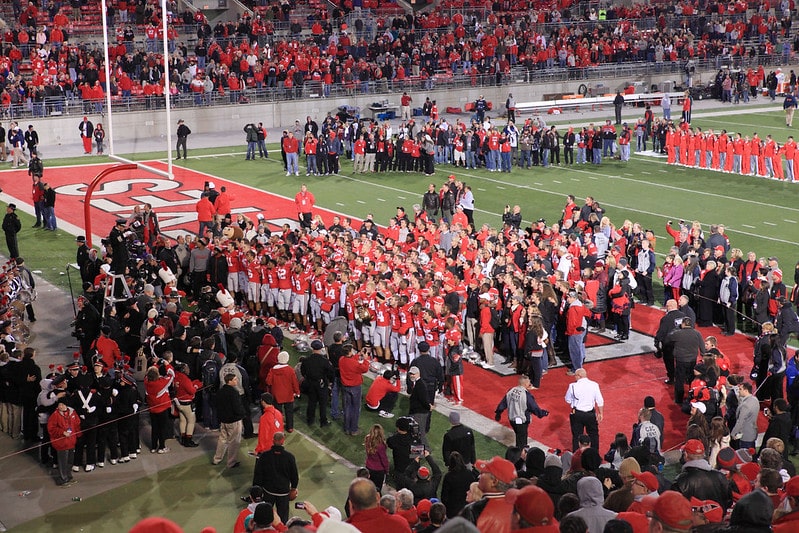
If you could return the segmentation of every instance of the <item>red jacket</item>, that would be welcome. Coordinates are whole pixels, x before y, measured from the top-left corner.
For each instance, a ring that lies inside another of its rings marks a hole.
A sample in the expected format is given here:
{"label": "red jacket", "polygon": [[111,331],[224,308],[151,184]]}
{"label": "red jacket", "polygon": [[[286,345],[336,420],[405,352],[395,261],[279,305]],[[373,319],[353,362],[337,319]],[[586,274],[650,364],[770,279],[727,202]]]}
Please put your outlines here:
{"label": "red jacket", "polygon": [[[383,507],[376,507],[368,510],[357,511],[351,515],[347,522],[355,527],[363,533],[410,533],[411,531],[408,521],[398,515],[390,515]],[[510,510],[508,516],[508,523],[510,520]]]}
{"label": "red jacket", "polygon": [[145,379],[144,383],[145,387],[147,403],[151,412],[157,414],[165,411],[169,409],[171,405],[171,400],[168,389],[173,379],[166,377],[160,377],[153,381]]}
{"label": "red jacket", "polygon": [[[295,396],[300,394],[299,384],[294,369],[287,365],[278,364],[271,369],[266,378],[266,384],[269,386],[276,403],[280,404],[293,402]],[[270,443],[267,449],[271,448],[272,443]]]}
{"label": "red jacket", "polygon": [[212,221],[215,213],[215,209],[214,206],[207,197],[203,197],[196,203],[196,209],[198,216],[198,222],[208,222]]}
{"label": "red jacket", "polygon": [[495,331],[491,326],[491,307],[488,305],[486,305],[481,308],[480,313],[480,318],[479,322],[480,326],[479,334],[481,335],[487,333],[494,333]]}
{"label": "red jacket", "polygon": [[[72,407],[67,407],[67,410],[63,413],[57,409],[49,418],[47,425],[52,447],[58,451],[70,450],[75,448],[80,427],[80,418]],[[64,434],[69,431],[69,435]]]}
{"label": "red jacket", "polygon": [[796,510],[774,521],[772,525],[772,529],[774,533],[792,533],[799,530],[799,511]]}
{"label": "red jacket", "polygon": [[368,406],[375,408],[379,405],[382,399],[390,392],[399,392],[401,388],[401,385],[398,379],[393,385],[389,380],[384,379],[382,376],[378,376],[373,382],[366,395],[365,401]]}
{"label": "red jacket", "polygon": [[360,361],[354,356],[344,356],[339,361],[339,368],[342,385],[347,387],[363,385],[363,374],[369,370],[369,361],[367,360]]}
{"label": "red jacket", "polygon": [[177,372],[175,377],[176,385],[176,396],[179,401],[184,402],[188,402],[193,400],[197,391],[201,387],[201,382],[197,381],[192,381],[189,376],[181,372]]}
{"label": "red jacket", "polygon": [[284,431],[284,422],[282,413],[272,405],[269,405],[259,419],[258,442],[254,452],[257,454],[271,449],[274,444],[274,435],[275,433]]}
{"label": "red jacket", "polygon": [[566,327],[565,334],[568,336],[575,335],[582,332],[577,329],[583,327],[583,319],[591,316],[591,311],[583,305],[576,304],[578,305],[571,305],[566,312]]}

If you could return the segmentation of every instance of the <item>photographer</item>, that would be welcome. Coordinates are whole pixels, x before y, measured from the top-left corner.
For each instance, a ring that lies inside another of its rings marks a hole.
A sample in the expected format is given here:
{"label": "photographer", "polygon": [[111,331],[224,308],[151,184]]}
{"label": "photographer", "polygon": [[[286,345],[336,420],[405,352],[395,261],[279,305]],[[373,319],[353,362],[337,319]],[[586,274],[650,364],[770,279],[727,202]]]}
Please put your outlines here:
{"label": "photographer", "polygon": [[[403,474],[397,474],[398,486],[409,489],[413,494],[415,504],[424,499],[435,498],[443,475],[442,471],[432,456],[429,451],[425,450],[422,456],[417,456],[408,466]],[[423,456],[429,464],[429,468],[421,465],[421,460]]]}
{"label": "photographer", "polygon": [[369,360],[366,348],[359,352],[351,345],[344,345],[342,349],[345,355],[339,359],[339,369],[344,401],[344,432],[349,435],[357,435],[361,404],[363,374],[369,371]]}
{"label": "photographer", "polygon": [[126,229],[127,220],[123,218],[117,218],[115,224],[110,233],[108,239],[103,242],[112,257],[111,270],[116,274],[125,274],[129,258],[129,254],[127,246],[127,235],[130,231]]}
{"label": "photographer", "polygon": [[365,400],[365,406],[368,411],[378,412],[379,416],[385,418],[394,418],[393,409],[396,404],[401,387],[398,371],[386,369],[382,375],[378,375],[368,390]]}
{"label": "photographer", "polygon": [[409,416],[418,423],[421,441],[427,445],[426,440],[426,430],[431,410],[431,404],[426,383],[420,377],[420,371],[416,366],[412,366],[408,371],[408,392],[410,396],[409,403]]}

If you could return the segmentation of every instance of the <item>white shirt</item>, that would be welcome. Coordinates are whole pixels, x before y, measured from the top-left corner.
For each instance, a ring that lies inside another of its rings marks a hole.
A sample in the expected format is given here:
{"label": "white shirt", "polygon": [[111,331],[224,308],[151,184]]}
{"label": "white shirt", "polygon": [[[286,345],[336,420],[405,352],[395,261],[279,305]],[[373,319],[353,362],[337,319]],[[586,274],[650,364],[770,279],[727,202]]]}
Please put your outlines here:
{"label": "white shirt", "polygon": [[595,405],[601,407],[605,404],[598,383],[590,380],[586,377],[578,380],[570,385],[565,396],[565,401],[574,409],[585,412],[589,412],[594,410]]}

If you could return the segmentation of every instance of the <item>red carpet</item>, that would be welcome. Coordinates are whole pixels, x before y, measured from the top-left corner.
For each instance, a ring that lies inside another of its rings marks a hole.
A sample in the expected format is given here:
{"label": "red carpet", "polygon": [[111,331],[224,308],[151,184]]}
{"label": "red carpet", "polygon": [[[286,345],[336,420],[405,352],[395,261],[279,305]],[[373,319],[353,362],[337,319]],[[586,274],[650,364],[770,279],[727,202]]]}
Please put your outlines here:
{"label": "red carpet", "polygon": [[[652,353],[595,362],[584,365],[590,378],[599,383],[605,400],[605,419],[600,425],[600,452],[605,453],[617,432],[623,432],[629,437],[645,396],[652,395],[655,399],[657,408],[666,418],[664,449],[680,445],[683,441],[688,418],[673,401],[673,387],[663,384],[666,375],[662,360],[656,359]],[[548,446],[569,449],[571,445],[571,433],[569,427],[569,407],[564,400],[567,387],[575,378],[566,375],[566,368],[549,369],[542,381],[541,388],[533,393],[541,408],[551,411],[549,417],[542,419],[533,418],[530,428],[530,436]],[[465,407],[493,419],[495,408],[505,391],[516,384],[517,376],[503,377],[473,365],[466,365],[464,379]],[[753,339],[741,334],[728,337],[721,336],[718,327],[698,328],[703,336],[714,335],[719,339],[719,349],[731,360],[731,373],[742,373],[747,376],[751,368]],[[658,309],[638,305],[633,310],[631,323],[634,330],[653,337],[663,313]],[[589,335],[591,345],[601,344],[597,335]],[[761,418],[762,431],[765,427],[765,419]],[[503,415],[503,423],[507,425],[507,418]]]}

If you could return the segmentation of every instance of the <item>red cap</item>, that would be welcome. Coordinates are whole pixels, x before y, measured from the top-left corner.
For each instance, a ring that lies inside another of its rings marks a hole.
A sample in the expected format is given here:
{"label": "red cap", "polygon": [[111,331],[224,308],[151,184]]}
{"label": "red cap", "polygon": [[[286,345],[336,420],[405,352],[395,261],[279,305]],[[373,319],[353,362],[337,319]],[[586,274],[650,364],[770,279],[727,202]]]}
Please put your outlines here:
{"label": "red cap", "polygon": [[456,344],[460,343],[462,338],[462,334],[456,329],[451,329],[446,332],[446,340],[452,342]]}
{"label": "red cap", "polygon": [[683,451],[687,454],[693,455],[697,455],[704,454],[705,448],[703,444],[700,440],[696,439],[689,439],[683,447]]}
{"label": "red cap", "polygon": [[153,331],[154,335],[158,336],[165,335],[166,331],[164,327],[162,326],[156,326]]}
{"label": "red cap", "polygon": [[[426,498],[419,501],[416,505],[417,513],[420,515],[429,515],[432,506],[432,502]],[[427,469],[424,466],[423,468]]]}
{"label": "red cap", "polygon": [[654,495],[648,495],[643,497],[640,501],[634,501],[627,510],[630,512],[639,513],[645,515],[653,510],[658,497]]}
{"label": "red cap", "polygon": [[714,248],[714,251],[717,251],[724,252],[724,247],[720,245]]}
{"label": "red cap", "polygon": [[739,471],[751,482],[754,482],[760,472],[760,465],[757,463],[750,462],[744,464],[739,467]]}
{"label": "red cap", "polygon": [[649,529],[649,522],[645,514],[627,511],[628,512],[622,512],[617,514],[616,519],[628,522],[632,527],[633,533],[648,533]]}
{"label": "red cap", "polygon": [[533,485],[528,485],[521,489],[512,489],[508,490],[505,497],[506,501],[514,506],[514,510],[528,523],[534,527],[536,526],[558,524],[554,517],[554,504],[549,496],[544,490],[537,486]]}
{"label": "red cap", "polygon": [[799,496],[799,476],[794,476],[785,483],[784,490],[787,495],[795,497]]}
{"label": "red cap", "polygon": [[275,317],[269,317],[267,321],[267,324],[271,326],[275,326],[277,325],[277,321]]}
{"label": "red cap", "polygon": [[417,477],[421,479],[428,479],[430,476],[430,471],[427,467],[423,466],[422,466],[418,468],[417,473]]}
{"label": "red cap", "polygon": [[712,523],[721,523],[724,515],[724,511],[718,503],[712,500],[700,500],[691,496],[690,503],[692,507],[692,512],[703,514],[708,521]]}
{"label": "red cap", "polygon": [[652,472],[646,471],[639,473],[632,471],[631,474],[636,480],[644,484],[647,489],[651,492],[658,490],[659,485],[658,481],[656,477]]}
{"label": "red cap", "polygon": [[659,496],[652,511],[652,517],[656,519],[669,528],[678,531],[690,531],[692,524],[692,510],[690,502],[681,494],[675,491],[666,491]]}
{"label": "red cap", "polygon": [[475,469],[482,473],[483,472],[490,473],[500,481],[507,484],[513,483],[517,476],[515,466],[509,461],[498,456],[494,456],[490,461],[480,460],[476,461],[475,465]]}

